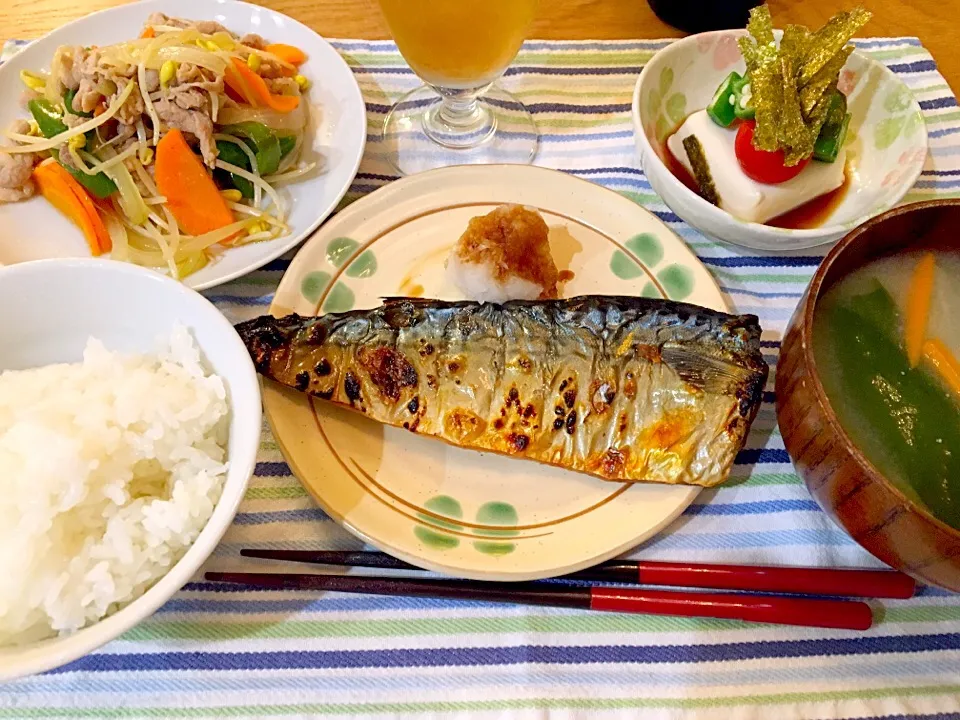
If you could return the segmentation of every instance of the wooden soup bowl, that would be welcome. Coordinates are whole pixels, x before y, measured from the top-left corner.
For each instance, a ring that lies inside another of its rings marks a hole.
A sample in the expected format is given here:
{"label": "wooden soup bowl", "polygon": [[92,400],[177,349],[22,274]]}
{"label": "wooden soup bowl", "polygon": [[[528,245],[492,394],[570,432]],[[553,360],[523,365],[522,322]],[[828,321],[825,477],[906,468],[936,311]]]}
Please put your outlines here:
{"label": "wooden soup bowl", "polygon": [[[777,417],[786,448],[813,498],[829,516],[861,545],[879,559],[921,581],[960,593],[960,531],[943,523],[905,497],[854,445],[835,415],[820,380],[811,342],[816,303],[837,281],[873,259],[909,250],[935,249],[960,251],[960,199],[931,201],[904,206],[879,215],[847,234],[830,252],[817,271],[792,318],[783,341],[776,374]],[[954,479],[960,493],[960,477]]]}

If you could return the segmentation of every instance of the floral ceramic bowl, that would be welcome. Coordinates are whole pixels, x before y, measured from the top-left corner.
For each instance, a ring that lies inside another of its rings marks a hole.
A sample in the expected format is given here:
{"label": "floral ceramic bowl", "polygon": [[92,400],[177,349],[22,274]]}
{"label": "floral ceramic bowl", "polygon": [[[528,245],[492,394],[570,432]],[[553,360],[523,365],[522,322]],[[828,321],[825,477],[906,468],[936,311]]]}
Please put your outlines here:
{"label": "floral ceramic bowl", "polygon": [[665,163],[665,141],[689,114],[708,106],[717,87],[731,71],[744,72],[745,68],[736,40],[747,33],[741,29],[696,34],[673,43],[657,53],[641,72],[634,92],[632,109],[636,144],[643,169],[654,190],[680,218],[705,233],[734,244],[762,250],[797,250],[836,241],[854,227],[897,204],[919,176],[927,154],[927,133],[919,104],[902,81],[881,63],[855,50],[841,73],[839,88],[846,94],[852,118],[846,144],[849,188],[821,227],[809,229],[789,229],[742,221],[701,198],[675,177]]}

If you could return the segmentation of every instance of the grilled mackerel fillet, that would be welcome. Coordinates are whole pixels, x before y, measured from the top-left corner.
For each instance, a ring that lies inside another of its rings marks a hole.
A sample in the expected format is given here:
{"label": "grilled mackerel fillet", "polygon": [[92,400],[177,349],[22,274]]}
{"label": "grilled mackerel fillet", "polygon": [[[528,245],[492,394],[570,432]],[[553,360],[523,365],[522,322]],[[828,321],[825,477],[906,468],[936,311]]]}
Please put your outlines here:
{"label": "grilled mackerel fillet", "polygon": [[509,302],[502,305],[420,299],[391,299],[379,308],[313,317],[261,317],[236,326],[261,375],[311,395],[353,409],[377,421],[468,448],[497,452],[587,473],[604,479],[712,486],[724,481],[757,413],[768,372],[760,351],[760,328],[754,315],[735,316],[688,304],[632,297],[586,296],[562,300]]}

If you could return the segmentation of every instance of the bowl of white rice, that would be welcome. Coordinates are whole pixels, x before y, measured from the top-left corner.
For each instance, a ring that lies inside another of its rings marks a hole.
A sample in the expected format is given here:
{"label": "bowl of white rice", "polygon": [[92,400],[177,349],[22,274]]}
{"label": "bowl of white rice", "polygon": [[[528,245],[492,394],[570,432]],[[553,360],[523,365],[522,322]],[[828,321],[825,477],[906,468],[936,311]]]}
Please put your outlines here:
{"label": "bowl of white rice", "polygon": [[118,636],[157,609],[196,575],[233,520],[255,466],[261,428],[260,386],[250,357],[229,321],[204,297],[167,278],[130,264],[100,260],[57,259],[0,267],[0,449],[0,662],[0,681],[55,668],[78,658]]}

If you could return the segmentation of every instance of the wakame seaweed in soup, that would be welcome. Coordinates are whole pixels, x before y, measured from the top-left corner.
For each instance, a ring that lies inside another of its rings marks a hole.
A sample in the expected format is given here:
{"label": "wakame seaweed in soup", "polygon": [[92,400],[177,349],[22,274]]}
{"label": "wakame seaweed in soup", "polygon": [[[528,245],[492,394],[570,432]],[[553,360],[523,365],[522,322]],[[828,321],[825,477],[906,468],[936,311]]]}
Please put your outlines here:
{"label": "wakame seaweed in soup", "polygon": [[[950,525],[960,530],[960,389],[956,384],[956,361],[960,348],[960,324],[955,317],[960,305],[960,253],[908,253],[874,261],[839,281],[819,302],[815,316],[813,340],[820,378],[833,408],[845,430],[871,463],[907,496]],[[922,263],[926,263],[927,275],[922,274]]]}

